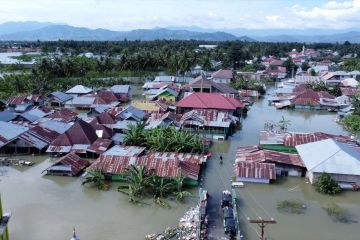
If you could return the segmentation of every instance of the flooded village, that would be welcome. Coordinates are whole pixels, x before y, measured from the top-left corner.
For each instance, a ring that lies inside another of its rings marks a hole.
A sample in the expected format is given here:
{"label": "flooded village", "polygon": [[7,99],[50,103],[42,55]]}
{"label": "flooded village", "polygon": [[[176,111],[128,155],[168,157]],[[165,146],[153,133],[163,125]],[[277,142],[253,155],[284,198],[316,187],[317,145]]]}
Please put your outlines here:
{"label": "flooded village", "polygon": [[[339,57],[337,52],[324,48],[315,49],[304,46],[300,49],[290,49],[282,56],[263,56],[247,60],[245,65],[238,69],[223,66],[222,62],[211,61],[210,67],[198,65],[186,68],[182,73],[169,75],[164,72],[156,72],[155,76],[147,76],[126,78],[122,76],[90,81],[87,85],[77,79],[51,91],[42,91],[48,83],[39,81],[43,86],[37,94],[18,90],[1,100],[0,123],[0,186],[2,202],[0,206],[0,237],[7,240],[36,239],[109,239],[190,239],[358,239],[358,222],[360,218],[360,146],[358,138],[359,124],[356,119],[360,111],[358,82],[360,75],[360,69],[347,71],[345,65],[356,56],[350,54]],[[97,61],[101,65],[108,61],[121,62],[126,60],[115,57],[110,59],[90,53],[80,53],[82,61]],[[30,63],[38,70],[38,63],[62,61],[53,54],[41,55],[40,59]],[[217,45],[195,46],[194,52],[217,51]],[[4,73],[4,82],[18,74]],[[1,66],[13,64],[5,62]]]}

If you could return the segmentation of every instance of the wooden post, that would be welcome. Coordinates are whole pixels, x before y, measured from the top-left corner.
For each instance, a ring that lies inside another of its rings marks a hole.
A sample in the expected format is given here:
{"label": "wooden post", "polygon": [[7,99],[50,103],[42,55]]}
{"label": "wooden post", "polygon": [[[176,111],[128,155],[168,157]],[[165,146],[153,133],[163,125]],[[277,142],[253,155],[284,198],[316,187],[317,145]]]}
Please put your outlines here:
{"label": "wooden post", "polygon": [[264,235],[265,232],[264,231],[265,227],[269,224],[274,224],[278,223],[273,219],[267,220],[265,220],[261,218],[257,219],[259,220],[253,219],[248,219],[250,223],[256,223],[261,229],[261,233],[260,240],[265,240]]}

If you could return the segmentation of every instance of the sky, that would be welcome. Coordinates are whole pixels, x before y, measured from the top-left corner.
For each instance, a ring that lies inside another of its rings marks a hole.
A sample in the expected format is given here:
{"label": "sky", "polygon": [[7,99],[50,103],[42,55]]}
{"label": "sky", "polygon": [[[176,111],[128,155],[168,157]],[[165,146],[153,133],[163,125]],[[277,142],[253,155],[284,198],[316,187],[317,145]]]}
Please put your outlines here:
{"label": "sky", "polygon": [[261,29],[296,29],[319,28],[333,29],[360,28],[360,0],[331,1],[323,0],[56,0],[0,0],[0,23],[11,21],[33,21],[62,23],[80,27],[97,28],[103,28],[115,30],[147,29],[157,27],[169,27],[197,26],[210,29],[231,29],[238,28]]}

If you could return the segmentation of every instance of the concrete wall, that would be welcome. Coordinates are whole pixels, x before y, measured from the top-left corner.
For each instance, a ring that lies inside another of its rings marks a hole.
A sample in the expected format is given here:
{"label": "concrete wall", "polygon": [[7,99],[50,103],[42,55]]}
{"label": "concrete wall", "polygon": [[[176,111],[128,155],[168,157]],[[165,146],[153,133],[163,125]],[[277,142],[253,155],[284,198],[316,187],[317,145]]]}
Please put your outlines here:
{"label": "concrete wall", "polygon": [[[336,181],[341,182],[351,183],[355,183],[358,185],[360,185],[360,175],[353,175],[335,174],[331,174],[332,178],[334,178]],[[322,173],[319,173],[307,172],[306,176],[309,180],[311,184],[315,183],[317,179]]]}

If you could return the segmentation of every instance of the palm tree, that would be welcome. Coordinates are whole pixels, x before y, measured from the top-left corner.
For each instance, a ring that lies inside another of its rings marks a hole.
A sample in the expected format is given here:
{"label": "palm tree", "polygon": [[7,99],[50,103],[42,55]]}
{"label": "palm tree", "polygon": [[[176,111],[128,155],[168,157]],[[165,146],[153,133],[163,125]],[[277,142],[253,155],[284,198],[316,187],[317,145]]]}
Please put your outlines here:
{"label": "palm tree", "polygon": [[146,126],[145,122],[140,122],[132,126],[131,124],[129,127],[129,129],[124,139],[124,143],[127,145],[140,146],[144,144],[144,134],[145,126]]}
{"label": "palm tree", "polygon": [[278,125],[281,131],[287,131],[288,127],[289,126],[291,125],[291,121],[290,120],[286,120],[284,116],[282,116],[282,118],[278,123]]}
{"label": "palm tree", "polygon": [[109,186],[104,179],[103,175],[102,174],[101,170],[95,169],[96,170],[92,170],[88,171],[88,175],[82,183],[82,185],[84,185],[90,183],[97,187],[100,190],[108,190],[109,188]]}
{"label": "palm tree", "polygon": [[125,171],[123,181],[119,187],[118,186],[118,191],[123,193],[129,196],[129,201],[133,203],[137,203],[138,202],[137,197],[141,195],[144,191],[148,184],[149,180],[150,174],[144,166],[138,166],[132,165]]}
{"label": "palm tree", "polygon": [[178,177],[174,178],[173,180],[176,186],[176,197],[178,201],[183,201],[185,198],[186,197],[192,196],[191,192],[185,191],[183,189],[185,177],[180,173]]}

